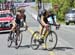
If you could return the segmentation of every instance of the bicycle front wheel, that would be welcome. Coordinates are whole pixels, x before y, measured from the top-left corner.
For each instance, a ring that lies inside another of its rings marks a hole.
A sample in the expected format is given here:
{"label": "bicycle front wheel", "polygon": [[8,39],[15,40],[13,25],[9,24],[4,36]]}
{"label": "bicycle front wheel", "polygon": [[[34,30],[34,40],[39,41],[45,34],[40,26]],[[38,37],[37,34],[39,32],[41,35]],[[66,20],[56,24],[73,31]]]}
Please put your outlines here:
{"label": "bicycle front wheel", "polygon": [[14,34],[15,36],[14,32],[10,32],[8,37],[7,42],[8,47],[12,47],[11,46],[14,41],[13,38],[14,40]]}
{"label": "bicycle front wheel", "polygon": [[39,48],[39,40],[38,42],[40,33],[37,31],[35,31],[32,36],[31,39],[31,46],[33,50],[35,50]]}
{"label": "bicycle front wheel", "polygon": [[57,36],[57,35],[54,31],[50,31],[48,35],[45,40],[45,43],[47,50],[52,50],[56,47],[57,43],[57,39],[58,41]]}
{"label": "bicycle front wheel", "polygon": [[15,38],[16,36],[15,43],[15,47],[17,50],[20,46],[22,42],[22,36],[23,38],[21,31],[19,34],[16,34]]}

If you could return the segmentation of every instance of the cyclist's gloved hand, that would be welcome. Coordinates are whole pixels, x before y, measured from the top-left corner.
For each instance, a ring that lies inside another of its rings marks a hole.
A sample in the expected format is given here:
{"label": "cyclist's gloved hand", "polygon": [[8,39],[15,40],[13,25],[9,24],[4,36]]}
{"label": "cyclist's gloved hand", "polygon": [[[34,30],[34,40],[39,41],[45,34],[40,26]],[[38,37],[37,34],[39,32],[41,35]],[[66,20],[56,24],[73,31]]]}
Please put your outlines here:
{"label": "cyclist's gloved hand", "polygon": [[57,24],[56,26],[56,30],[58,30],[60,28],[60,24]]}

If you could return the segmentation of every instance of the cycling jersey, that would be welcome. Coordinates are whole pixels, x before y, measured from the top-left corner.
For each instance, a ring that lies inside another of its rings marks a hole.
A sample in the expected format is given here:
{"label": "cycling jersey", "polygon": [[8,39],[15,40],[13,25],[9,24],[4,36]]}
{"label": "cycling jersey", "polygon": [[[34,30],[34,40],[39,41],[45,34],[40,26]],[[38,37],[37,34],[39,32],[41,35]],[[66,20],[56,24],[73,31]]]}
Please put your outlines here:
{"label": "cycling jersey", "polygon": [[18,17],[18,15],[16,15],[16,18],[15,22],[20,25],[21,21],[22,18],[24,22],[26,21],[26,17],[25,14],[23,18]]}
{"label": "cycling jersey", "polygon": [[48,16],[46,17],[45,18],[46,13],[44,9],[41,13],[40,15],[39,13],[39,18],[40,16],[39,20],[39,21],[41,25],[41,21],[40,20],[41,20],[41,16],[44,16],[44,22],[47,23],[48,23],[48,19],[47,21]]}
{"label": "cycling jersey", "polygon": [[52,14],[50,15],[49,15],[48,19],[47,17],[48,23],[53,24],[55,24],[56,20],[56,15]]}
{"label": "cycling jersey", "polygon": [[[54,14],[50,14],[46,17],[45,18],[46,13],[45,9],[44,12],[43,10],[41,14],[39,14],[39,16],[41,19],[41,16],[44,16],[44,19],[43,19],[46,24],[49,23],[54,23],[56,20],[56,16]],[[39,20],[40,23],[40,19]],[[49,17],[50,17],[50,18],[49,19]],[[50,20],[50,21],[49,22],[49,20]]]}

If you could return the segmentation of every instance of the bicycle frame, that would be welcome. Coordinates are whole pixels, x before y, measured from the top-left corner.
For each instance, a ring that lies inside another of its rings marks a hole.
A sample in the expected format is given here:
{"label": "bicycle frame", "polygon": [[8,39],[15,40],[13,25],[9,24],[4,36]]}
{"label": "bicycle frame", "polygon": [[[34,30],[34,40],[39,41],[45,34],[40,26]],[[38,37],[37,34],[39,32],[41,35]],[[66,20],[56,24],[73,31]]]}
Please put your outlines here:
{"label": "bicycle frame", "polygon": [[[57,25],[49,24],[49,30],[44,32],[44,35],[43,34],[41,35],[38,31],[36,31],[33,34],[31,39],[31,47],[32,47],[32,49],[34,49],[35,50],[38,49],[39,46],[43,43],[44,43],[45,45],[44,45],[44,48],[48,49],[48,50],[53,50],[56,47],[56,44],[57,44],[57,34],[54,31],[52,31],[52,25],[55,26]],[[53,44],[52,47],[49,44],[46,43],[52,43]],[[54,39],[55,39],[55,42],[54,42]],[[43,30],[42,33],[43,33]],[[54,39],[53,38],[54,38]],[[53,42],[54,42],[54,43]]]}
{"label": "bicycle frame", "polygon": [[42,39],[43,37],[45,39],[48,35],[51,30],[52,32],[52,27],[53,26],[49,25],[49,30],[44,32],[44,35],[42,35]]}

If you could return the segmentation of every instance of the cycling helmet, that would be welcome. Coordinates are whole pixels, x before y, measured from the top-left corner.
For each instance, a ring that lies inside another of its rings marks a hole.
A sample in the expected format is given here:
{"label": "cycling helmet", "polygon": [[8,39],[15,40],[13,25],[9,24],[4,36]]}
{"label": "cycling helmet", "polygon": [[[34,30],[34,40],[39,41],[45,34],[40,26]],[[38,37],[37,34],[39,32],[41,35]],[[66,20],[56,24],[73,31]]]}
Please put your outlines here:
{"label": "cycling helmet", "polygon": [[19,12],[25,12],[25,9],[22,7],[21,7],[16,10]]}

